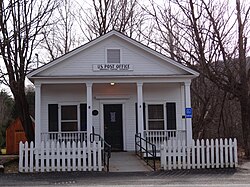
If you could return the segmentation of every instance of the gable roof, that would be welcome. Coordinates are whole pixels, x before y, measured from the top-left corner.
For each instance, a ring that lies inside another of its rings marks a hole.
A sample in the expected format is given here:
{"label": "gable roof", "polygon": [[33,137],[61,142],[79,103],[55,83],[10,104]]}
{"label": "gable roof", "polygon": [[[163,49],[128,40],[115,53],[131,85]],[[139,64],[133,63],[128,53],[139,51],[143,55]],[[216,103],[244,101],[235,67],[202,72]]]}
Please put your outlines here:
{"label": "gable roof", "polygon": [[30,72],[27,76],[28,78],[32,78],[37,74],[45,70],[46,70],[55,65],[66,59],[71,57],[100,42],[112,36],[116,36],[120,38],[145,51],[165,61],[166,61],[175,66],[195,76],[199,76],[199,73],[185,66],[180,63],[175,61],[168,57],[162,54],[143,44],[115,30],[113,30],[81,46],[71,51],[44,65]]}

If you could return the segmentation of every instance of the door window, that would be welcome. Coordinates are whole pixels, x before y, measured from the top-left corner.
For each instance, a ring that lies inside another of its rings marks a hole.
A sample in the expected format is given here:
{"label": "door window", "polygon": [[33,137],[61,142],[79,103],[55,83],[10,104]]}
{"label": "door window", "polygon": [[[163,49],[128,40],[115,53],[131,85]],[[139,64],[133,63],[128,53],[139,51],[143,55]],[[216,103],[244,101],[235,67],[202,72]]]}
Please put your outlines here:
{"label": "door window", "polygon": [[116,112],[110,112],[110,122],[114,123],[115,121],[116,123]]}

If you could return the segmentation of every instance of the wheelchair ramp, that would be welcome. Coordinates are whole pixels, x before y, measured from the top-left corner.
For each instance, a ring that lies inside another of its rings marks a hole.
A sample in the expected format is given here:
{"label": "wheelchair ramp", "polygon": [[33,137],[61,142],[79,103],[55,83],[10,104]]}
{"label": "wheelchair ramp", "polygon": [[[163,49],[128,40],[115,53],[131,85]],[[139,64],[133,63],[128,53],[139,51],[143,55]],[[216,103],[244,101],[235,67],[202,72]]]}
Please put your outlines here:
{"label": "wheelchair ramp", "polygon": [[110,172],[141,172],[152,171],[152,168],[151,168],[142,160],[136,156],[134,152],[112,152],[110,160]]}

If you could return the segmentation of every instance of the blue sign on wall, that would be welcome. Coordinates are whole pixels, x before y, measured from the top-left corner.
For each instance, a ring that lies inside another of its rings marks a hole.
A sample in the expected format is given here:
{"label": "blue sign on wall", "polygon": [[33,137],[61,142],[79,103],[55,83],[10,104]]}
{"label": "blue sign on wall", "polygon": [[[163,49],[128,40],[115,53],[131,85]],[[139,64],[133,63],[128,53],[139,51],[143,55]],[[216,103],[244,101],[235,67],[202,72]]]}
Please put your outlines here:
{"label": "blue sign on wall", "polygon": [[192,118],[192,108],[185,108],[185,112],[186,118]]}

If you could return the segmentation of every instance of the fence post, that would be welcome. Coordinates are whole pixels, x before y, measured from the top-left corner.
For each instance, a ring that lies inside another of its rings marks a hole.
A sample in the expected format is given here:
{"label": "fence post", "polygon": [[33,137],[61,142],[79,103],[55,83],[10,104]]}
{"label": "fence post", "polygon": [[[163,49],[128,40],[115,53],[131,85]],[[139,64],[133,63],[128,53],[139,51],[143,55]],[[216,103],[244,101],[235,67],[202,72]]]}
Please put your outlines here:
{"label": "fence post", "polygon": [[228,139],[226,138],[224,142],[225,146],[224,144],[225,150],[224,148],[225,155],[224,153],[225,157],[225,167],[227,168],[229,166],[228,159]]}
{"label": "fence post", "polygon": [[33,141],[31,141],[30,146],[30,172],[33,172],[34,166],[34,160],[33,162],[34,158],[33,160],[34,156],[34,145]]}
{"label": "fence post", "polygon": [[167,147],[166,149],[167,144],[166,146],[166,139],[165,141],[164,139],[163,144],[161,147],[161,161],[163,169],[166,170],[167,163],[166,162],[166,155]]}
{"label": "fence post", "polygon": [[76,171],[76,144],[75,139],[72,144],[72,161],[73,159],[72,163],[73,167],[73,171]]}
{"label": "fence post", "polygon": [[233,149],[233,143],[231,137],[229,140],[229,161],[230,167],[233,167],[233,151],[232,153]]}
{"label": "fence post", "polygon": [[182,149],[181,148],[182,156],[182,168],[185,169],[186,169],[187,165],[186,160],[187,153],[186,155],[186,146],[184,141],[181,141],[181,145]]}
{"label": "fence post", "polygon": [[29,152],[28,153],[29,149],[28,142],[26,141],[24,145],[25,145],[24,150],[24,157],[25,161],[24,159],[25,167],[25,172],[28,172],[29,166],[28,160],[28,156]]}
{"label": "fence post", "polygon": [[86,141],[83,141],[82,149],[83,155],[83,171],[86,171],[86,165],[87,167],[86,160],[87,160],[86,155],[87,151],[86,150]]}
{"label": "fence post", "polygon": [[173,150],[173,169],[174,169],[178,168],[176,167],[177,163],[176,165],[176,160],[177,154],[176,156],[177,148],[177,144],[176,140],[173,140],[173,148],[172,146]]}
{"label": "fence post", "polygon": [[51,171],[55,171],[55,143],[53,140],[51,143]]}
{"label": "fence post", "polygon": [[102,151],[101,141],[98,141],[98,171],[101,171],[102,169],[102,153],[101,155]]}
{"label": "fence post", "polygon": [[182,151],[181,153],[182,147],[181,149],[181,144],[180,140],[177,140],[177,156],[178,160],[177,165],[178,163],[178,169],[181,169],[181,165],[182,165],[181,161],[181,157]]}
{"label": "fence post", "polygon": [[70,155],[72,147],[70,141],[67,141],[67,152],[66,150],[67,156],[66,155],[67,165],[67,171],[71,171],[72,166],[71,165],[71,155]]}
{"label": "fence post", "polygon": [[[163,153],[164,145],[164,141],[166,140],[163,140],[163,142],[160,147],[160,159],[161,167],[164,168],[164,160],[163,161],[164,155],[164,151]],[[165,170],[166,169],[164,169],[164,170]]]}
{"label": "fence post", "polygon": [[[92,169],[92,163],[91,165],[92,161],[92,156],[91,145],[90,141],[87,141],[87,150],[88,156],[87,154],[88,160],[87,167],[88,171],[91,171]],[[94,142],[92,144],[96,142],[94,140]]]}
{"label": "fence post", "polygon": [[[190,146],[194,145],[193,144],[193,139],[191,145],[187,145],[186,148],[187,146],[187,169],[191,169],[191,161],[190,157],[191,157],[190,153],[191,149],[190,151]],[[184,143],[184,145],[185,145],[185,144]]]}
{"label": "fence post", "polygon": [[210,168],[210,146],[209,141],[210,140],[206,139],[206,168]]}
{"label": "fence post", "polygon": [[215,159],[214,152],[214,141],[212,138],[210,143],[211,143],[210,149],[211,147],[210,151],[211,149],[211,167],[214,168]]}
{"label": "fence post", "polygon": [[20,140],[19,145],[19,172],[23,172],[23,157],[24,145]]}
{"label": "fence post", "polygon": [[174,145],[169,143],[169,142],[170,141],[166,142],[165,151],[164,151],[166,155],[167,152],[167,154],[164,159],[166,159],[166,156],[168,156],[167,162],[168,164],[168,168],[170,171],[173,167],[172,158],[173,153],[172,152],[173,146],[171,145]]}
{"label": "fence post", "polygon": [[237,140],[238,139],[234,138],[234,143],[233,141],[234,147],[234,157],[235,167],[239,166],[238,165],[238,160],[237,147]]}
{"label": "fence post", "polygon": [[204,139],[202,139],[201,142],[201,158],[202,168],[205,168],[205,150]]}
{"label": "fence post", "polygon": [[48,140],[46,143],[46,152],[45,150],[46,154],[45,158],[46,160],[46,167],[45,165],[46,171],[50,171],[50,143]]}
{"label": "fence post", "polygon": [[192,142],[192,165],[191,163],[192,169],[195,169],[196,167],[197,159],[194,158],[196,158],[195,155],[195,147],[197,151],[197,144],[196,146],[194,139]]}
{"label": "fence post", "polygon": [[220,138],[220,165],[222,169],[224,167],[224,163],[223,152],[223,147],[224,147],[222,138]]}
{"label": "fence post", "polygon": [[56,164],[57,171],[61,171],[62,167],[61,160],[62,160],[61,151],[61,147],[59,142],[58,140],[56,144],[57,150],[56,151],[57,165]]}
{"label": "fence post", "polygon": [[45,145],[43,140],[41,143],[41,160],[40,158],[41,164],[41,172],[44,172],[44,147]]}
{"label": "fence post", "polygon": [[65,166],[66,168],[65,159],[66,159],[65,152],[65,143],[63,140],[61,144],[62,158],[62,171],[65,171],[66,170]]}
{"label": "fence post", "polygon": [[39,147],[36,147],[36,144],[35,146],[35,171],[38,172],[40,168],[40,164],[39,159],[40,161],[40,156],[39,155],[41,150],[39,145]]}
{"label": "fence post", "polygon": [[79,140],[77,143],[77,170],[80,171],[82,170],[81,163],[81,143]]}
{"label": "fence post", "polygon": [[219,168],[219,146],[218,139],[216,139],[215,141],[215,145],[216,159],[216,168]]}
{"label": "fence post", "polygon": [[200,157],[201,159],[200,150],[200,142],[197,138],[196,142],[197,156],[197,168],[200,169],[201,163],[200,165],[201,160]]}

